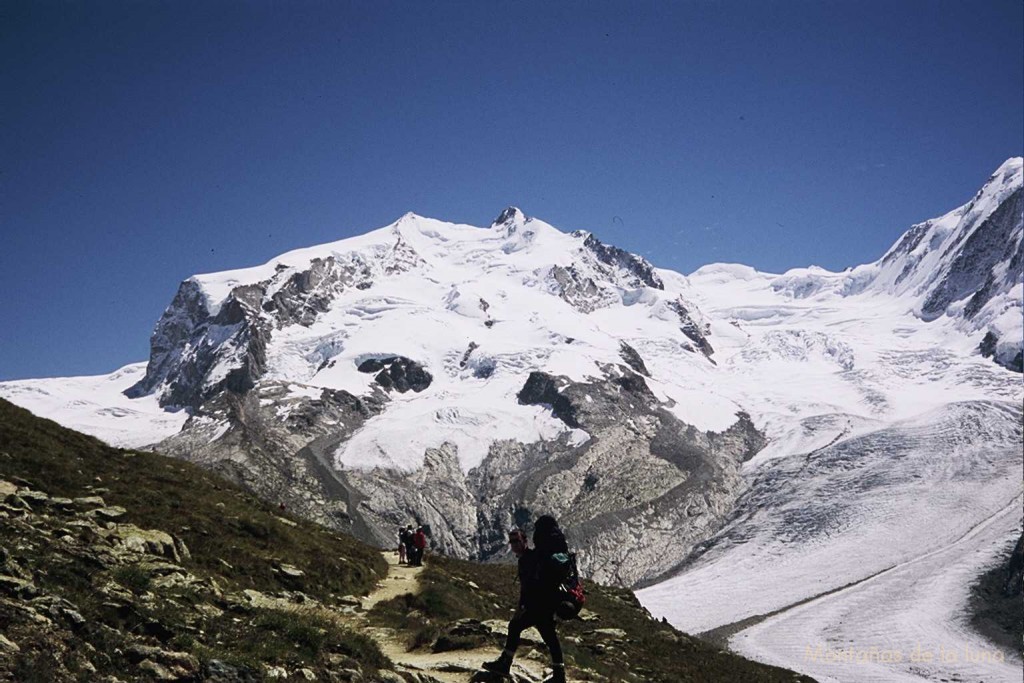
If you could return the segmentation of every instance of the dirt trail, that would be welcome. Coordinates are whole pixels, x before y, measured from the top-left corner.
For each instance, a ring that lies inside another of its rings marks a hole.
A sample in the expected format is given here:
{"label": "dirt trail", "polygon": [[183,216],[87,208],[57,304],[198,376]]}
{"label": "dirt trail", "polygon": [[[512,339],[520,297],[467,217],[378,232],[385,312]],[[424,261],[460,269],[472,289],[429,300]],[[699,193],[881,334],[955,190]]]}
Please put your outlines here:
{"label": "dirt trail", "polygon": [[[438,653],[426,651],[409,652],[404,639],[391,629],[370,626],[365,614],[377,604],[406,593],[417,593],[420,589],[418,578],[423,568],[397,564],[397,552],[383,552],[389,566],[388,574],[378,587],[361,601],[363,612],[356,618],[361,631],[375,640],[383,653],[393,661],[400,669],[429,676],[424,681],[436,681],[440,683],[467,683],[471,681],[483,662],[499,657],[500,649],[496,647]],[[513,666],[514,681],[526,683],[537,683],[544,679],[545,652],[544,662],[533,661],[525,656],[530,648],[522,646]]]}

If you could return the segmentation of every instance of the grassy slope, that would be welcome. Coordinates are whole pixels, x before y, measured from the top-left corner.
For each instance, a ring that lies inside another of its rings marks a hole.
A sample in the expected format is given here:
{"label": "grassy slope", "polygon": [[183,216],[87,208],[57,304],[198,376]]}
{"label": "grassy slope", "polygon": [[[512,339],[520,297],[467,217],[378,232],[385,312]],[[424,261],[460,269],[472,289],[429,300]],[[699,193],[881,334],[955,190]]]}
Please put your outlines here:
{"label": "grassy slope", "polygon": [[[350,661],[367,673],[390,665],[374,644],[323,613],[250,605],[240,598],[246,588],[281,596],[298,587],[317,602],[330,606],[346,595],[368,593],[388,569],[377,549],[309,522],[280,516],[280,511],[195,466],[155,454],[116,449],[0,400],[0,478],[57,497],[101,495],[108,506],[121,506],[127,511],[117,524],[164,531],[184,541],[192,556],[179,564],[194,580],[185,585],[160,586],[161,573],[129,555],[109,564],[96,561],[109,556],[108,546],[95,542],[95,531],[78,532],[86,517],[45,507],[25,516],[6,510],[0,520],[0,573],[30,577],[40,596],[0,594],[0,618],[4,634],[21,648],[15,655],[0,659],[0,681],[102,680],[106,674],[134,680],[146,678],[130,648],[142,645],[193,657],[192,673],[201,678],[212,660],[222,660],[253,680],[261,680],[266,666],[309,669],[318,674]],[[281,562],[300,568],[305,574],[300,583],[283,583],[274,570]],[[69,622],[67,608],[83,616],[85,625]]]}
{"label": "grassy slope", "polygon": [[192,464],[155,454],[111,448],[97,439],[69,430],[0,399],[0,475],[19,478],[53,496],[75,497],[89,495],[90,488],[100,488],[106,504],[126,507],[125,520],[142,528],[161,529],[182,538],[193,554],[192,568],[214,577],[227,589],[275,590],[281,588],[273,573],[273,563],[280,560],[306,570],[306,590],[311,593],[366,594],[387,569],[378,551],[348,536],[330,532],[317,525],[297,518],[284,522],[278,509]]}

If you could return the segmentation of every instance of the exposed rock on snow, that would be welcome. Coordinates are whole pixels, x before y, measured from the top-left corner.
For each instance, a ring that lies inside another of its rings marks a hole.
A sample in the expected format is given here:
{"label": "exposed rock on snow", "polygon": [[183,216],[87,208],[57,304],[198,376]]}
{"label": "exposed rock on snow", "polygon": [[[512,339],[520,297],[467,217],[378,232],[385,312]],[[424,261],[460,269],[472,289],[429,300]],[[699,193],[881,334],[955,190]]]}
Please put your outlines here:
{"label": "exposed rock on snow", "polygon": [[399,356],[372,358],[361,363],[358,367],[359,371],[365,373],[375,373],[375,381],[386,390],[394,389],[400,393],[404,393],[411,390],[418,393],[429,387],[433,377],[420,364],[410,359]]}

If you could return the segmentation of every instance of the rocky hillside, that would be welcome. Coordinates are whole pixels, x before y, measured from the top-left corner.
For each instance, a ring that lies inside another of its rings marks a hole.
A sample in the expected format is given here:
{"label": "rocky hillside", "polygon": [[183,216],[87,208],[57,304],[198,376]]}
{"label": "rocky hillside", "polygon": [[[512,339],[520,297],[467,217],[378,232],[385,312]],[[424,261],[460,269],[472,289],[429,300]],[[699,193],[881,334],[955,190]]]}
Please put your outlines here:
{"label": "rocky hillside", "polygon": [[[354,540],[291,517],[194,466],[157,455],[113,449],[0,400],[0,623],[0,680],[13,682],[167,680],[253,681],[273,677],[292,680],[368,680],[391,666],[375,644],[332,616],[346,613],[387,572],[378,552]],[[297,605],[320,609],[296,612]]]}
{"label": "rocky hillside", "polygon": [[[475,665],[495,656],[516,588],[509,565],[478,565],[432,556],[422,580],[407,592],[388,590],[388,567],[378,550],[295,517],[192,465],[150,453],[113,449],[0,400],[0,624],[0,682],[89,681],[341,681],[431,683],[468,679]],[[699,642],[650,617],[630,591],[591,585],[586,620],[562,625],[571,675],[575,681],[798,681],[791,672],[756,664]],[[423,653],[458,651],[467,672],[423,669]],[[518,683],[536,683],[533,666],[516,671]],[[379,597],[382,587],[393,599]]]}

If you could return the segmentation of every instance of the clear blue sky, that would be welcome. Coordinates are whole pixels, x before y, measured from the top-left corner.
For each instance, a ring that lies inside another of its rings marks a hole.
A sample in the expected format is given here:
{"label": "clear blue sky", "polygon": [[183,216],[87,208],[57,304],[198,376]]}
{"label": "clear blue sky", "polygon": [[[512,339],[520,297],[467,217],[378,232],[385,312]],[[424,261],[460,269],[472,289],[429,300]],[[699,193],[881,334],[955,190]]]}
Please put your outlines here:
{"label": "clear blue sky", "polygon": [[182,280],[190,275],[262,263],[287,250],[342,238],[388,224],[407,211],[485,226],[510,203],[565,230],[582,229],[683,273],[716,261],[741,262],[772,272],[814,264],[834,269],[874,260],[909,226],[966,202],[1000,163],[1024,148],[1024,19],[1021,0],[929,1],[885,0],[638,2],[47,2],[0,3],[0,379],[103,373],[148,356],[148,335]]}

